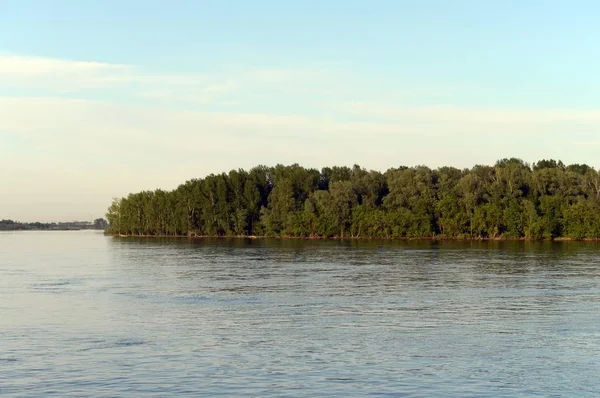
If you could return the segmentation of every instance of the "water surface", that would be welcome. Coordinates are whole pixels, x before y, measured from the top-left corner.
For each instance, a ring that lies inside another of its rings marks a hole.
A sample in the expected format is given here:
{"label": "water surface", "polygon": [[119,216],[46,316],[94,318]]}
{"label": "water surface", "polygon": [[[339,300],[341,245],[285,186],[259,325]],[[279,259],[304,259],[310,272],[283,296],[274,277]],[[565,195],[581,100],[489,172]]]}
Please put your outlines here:
{"label": "water surface", "polygon": [[453,242],[417,242],[257,240],[114,239],[93,231],[0,233],[0,395],[15,396],[277,396],[303,397],[328,396],[598,396],[600,389],[600,243]]}

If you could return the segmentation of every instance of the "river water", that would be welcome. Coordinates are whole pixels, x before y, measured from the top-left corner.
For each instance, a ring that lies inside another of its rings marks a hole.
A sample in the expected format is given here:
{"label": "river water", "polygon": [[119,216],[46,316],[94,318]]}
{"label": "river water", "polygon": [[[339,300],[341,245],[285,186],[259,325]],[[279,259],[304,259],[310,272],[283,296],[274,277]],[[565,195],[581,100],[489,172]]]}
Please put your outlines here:
{"label": "river water", "polygon": [[109,238],[93,231],[0,233],[0,396],[253,396],[323,397],[328,396],[567,396],[600,396],[600,244],[594,243],[320,241],[217,239],[213,240]]}

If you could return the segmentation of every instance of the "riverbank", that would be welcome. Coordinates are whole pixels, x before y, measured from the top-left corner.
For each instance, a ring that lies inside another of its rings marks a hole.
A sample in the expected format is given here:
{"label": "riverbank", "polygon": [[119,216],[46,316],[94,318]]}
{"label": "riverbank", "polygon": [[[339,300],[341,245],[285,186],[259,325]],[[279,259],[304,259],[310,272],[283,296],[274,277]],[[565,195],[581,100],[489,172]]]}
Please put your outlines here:
{"label": "riverbank", "polygon": [[367,237],[353,236],[345,237],[335,236],[329,237],[317,236],[259,235],[196,235],[192,234],[188,235],[157,235],[129,234],[131,235],[106,233],[104,235],[121,238],[163,238],[186,239],[271,239],[294,240],[366,240],[411,241],[469,241],[474,242],[493,241],[498,242],[502,241],[513,242],[519,241],[530,242],[573,242],[577,241],[582,242],[600,242],[600,238],[577,238],[567,237],[545,238],[535,239],[523,237],[518,238],[502,237],[445,237],[441,236],[423,237]]}

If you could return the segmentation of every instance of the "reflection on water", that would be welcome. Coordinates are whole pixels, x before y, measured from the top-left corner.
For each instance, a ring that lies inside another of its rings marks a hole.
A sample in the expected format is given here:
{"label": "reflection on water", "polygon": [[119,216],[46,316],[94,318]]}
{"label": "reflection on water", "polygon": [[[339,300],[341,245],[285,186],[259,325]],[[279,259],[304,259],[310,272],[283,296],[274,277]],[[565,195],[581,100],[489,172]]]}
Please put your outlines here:
{"label": "reflection on water", "polygon": [[9,395],[104,396],[148,395],[303,396],[512,396],[535,395],[594,396],[600,389],[600,266],[600,243],[327,241],[215,239],[113,239],[88,231],[84,232],[0,233],[0,393]]}

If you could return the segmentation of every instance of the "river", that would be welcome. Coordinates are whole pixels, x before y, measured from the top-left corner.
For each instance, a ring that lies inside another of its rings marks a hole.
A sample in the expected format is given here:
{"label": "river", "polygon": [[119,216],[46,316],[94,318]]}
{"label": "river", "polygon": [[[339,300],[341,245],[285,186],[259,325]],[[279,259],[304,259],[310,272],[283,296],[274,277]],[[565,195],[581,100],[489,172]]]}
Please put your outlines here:
{"label": "river", "polygon": [[403,396],[465,397],[500,396],[599,396],[600,384],[600,243],[312,241],[264,239],[142,239],[106,237],[97,232],[27,232],[0,233],[0,396],[246,396],[250,397]]}

